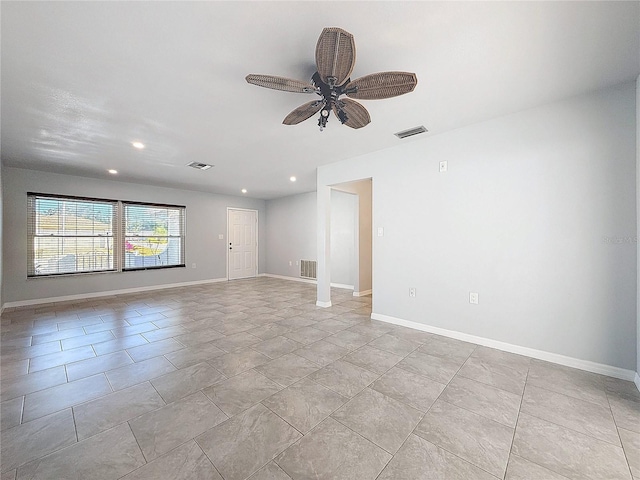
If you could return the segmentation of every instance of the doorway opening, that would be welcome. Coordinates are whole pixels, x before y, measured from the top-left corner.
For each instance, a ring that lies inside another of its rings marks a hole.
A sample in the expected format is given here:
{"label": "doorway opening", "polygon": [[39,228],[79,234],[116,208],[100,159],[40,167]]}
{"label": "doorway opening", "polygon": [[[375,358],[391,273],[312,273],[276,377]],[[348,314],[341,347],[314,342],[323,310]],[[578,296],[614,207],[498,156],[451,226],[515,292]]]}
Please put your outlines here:
{"label": "doorway opening", "polygon": [[232,280],[244,278],[256,277],[258,272],[258,211],[246,209],[227,207],[227,276],[228,280]]}

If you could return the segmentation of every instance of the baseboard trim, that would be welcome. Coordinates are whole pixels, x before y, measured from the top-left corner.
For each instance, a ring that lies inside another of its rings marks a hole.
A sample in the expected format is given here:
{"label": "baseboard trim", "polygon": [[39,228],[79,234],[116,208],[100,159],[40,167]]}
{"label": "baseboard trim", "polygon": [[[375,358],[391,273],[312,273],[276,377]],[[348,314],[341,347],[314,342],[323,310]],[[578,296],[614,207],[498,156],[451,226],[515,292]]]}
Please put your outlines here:
{"label": "baseboard trim", "polygon": [[293,277],[281,275],[265,273],[260,275],[263,276],[271,278],[294,281],[311,284],[316,284],[317,282],[315,280],[302,278],[298,277]]}
{"label": "baseboard trim", "polygon": [[2,308],[11,308],[60,302],[76,300],[80,300],[125,294],[135,293],[173,288],[223,282],[228,282],[227,278],[220,278],[218,279],[213,279],[166,284],[140,287],[135,287],[124,289],[104,291],[54,297],[50,297],[38,299],[10,302],[5,303]]}
{"label": "baseboard trim", "polygon": [[[312,284],[317,284],[317,280],[286,276],[282,275],[272,274],[264,273],[259,275],[262,276],[279,279],[295,281]],[[337,283],[331,283],[330,286],[334,288],[338,288],[345,289],[354,290],[354,285],[349,285]]]}
{"label": "baseboard trim", "polygon": [[612,377],[635,382],[639,389],[640,379],[637,372],[622,368],[575,358],[531,348],[516,345],[487,338],[450,330],[372,312],[371,318],[377,320],[419,330],[489,347],[508,352],[527,356],[541,360]]}
{"label": "baseboard trim", "polygon": [[370,289],[371,290],[360,291],[358,292],[354,291],[353,294],[354,297],[360,297],[370,295],[372,294],[372,290]]}
{"label": "baseboard trim", "polygon": [[318,301],[316,302],[316,306],[320,307],[325,308],[331,307],[332,305],[331,301],[326,302]]}
{"label": "baseboard trim", "polygon": [[640,391],[640,374],[637,372],[635,372],[635,375],[634,382],[638,390]]}

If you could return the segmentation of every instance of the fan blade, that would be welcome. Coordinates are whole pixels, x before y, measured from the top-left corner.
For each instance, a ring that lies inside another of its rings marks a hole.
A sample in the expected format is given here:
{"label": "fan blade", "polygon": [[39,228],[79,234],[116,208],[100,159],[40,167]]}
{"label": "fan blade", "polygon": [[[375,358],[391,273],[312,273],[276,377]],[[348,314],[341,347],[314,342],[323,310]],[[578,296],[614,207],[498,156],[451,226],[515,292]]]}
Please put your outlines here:
{"label": "fan blade", "polygon": [[[347,84],[344,89],[350,98],[361,99],[382,99],[396,96],[411,92],[415,87],[417,83],[417,78],[414,73],[402,72],[380,72],[355,79]],[[351,89],[355,89],[355,91],[348,92]]]}
{"label": "fan blade", "polygon": [[368,111],[359,103],[353,100],[344,98],[337,101],[340,106],[338,107],[335,103],[333,106],[333,112],[340,120],[340,111],[344,112],[348,118],[343,124],[355,129],[361,128],[367,125],[371,120]]}
{"label": "fan blade", "polygon": [[298,93],[313,93],[317,90],[313,85],[302,81],[276,76],[251,74],[246,76],[246,80],[248,83],[263,87],[269,88],[277,90]]}
{"label": "fan blade", "polygon": [[324,28],[318,40],[316,48],[316,58],[317,70],[323,82],[331,85],[330,77],[335,79],[335,86],[342,85],[349,77],[353,69],[356,57],[354,40],[353,35],[340,28],[334,27],[329,28]]}
{"label": "fan blade", "polygon": [[297,108],[293,111],[287,115],[283,121],[283,124],[288,125],[296,125],[309,118],[322,109],[324,102],[320,100],[316,101],[309,102]]}

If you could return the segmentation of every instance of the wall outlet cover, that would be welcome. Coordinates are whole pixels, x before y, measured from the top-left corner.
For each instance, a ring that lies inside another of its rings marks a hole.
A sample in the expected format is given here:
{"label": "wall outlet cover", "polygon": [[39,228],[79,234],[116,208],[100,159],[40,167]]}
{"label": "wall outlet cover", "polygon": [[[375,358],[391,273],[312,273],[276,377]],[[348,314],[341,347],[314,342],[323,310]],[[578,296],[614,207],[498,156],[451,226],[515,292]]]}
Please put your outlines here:
{"label": "wall outlet cover", "polygon": [[470,304],[479,304],[479,294],[476,292],[470,292],[469,295],[469,300]]}

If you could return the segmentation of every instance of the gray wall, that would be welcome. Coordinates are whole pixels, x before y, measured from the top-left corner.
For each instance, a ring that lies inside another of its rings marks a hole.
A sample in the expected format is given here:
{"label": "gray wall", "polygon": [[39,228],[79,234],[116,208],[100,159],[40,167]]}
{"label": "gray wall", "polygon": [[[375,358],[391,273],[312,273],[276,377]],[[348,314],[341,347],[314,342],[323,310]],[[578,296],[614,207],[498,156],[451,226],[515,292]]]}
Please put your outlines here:
{"label": "gray wall", "polygon": [[[355,283],[356,269],[357,262],[355,257],[357,252],[356,245],[357,198],[354,194],[331,190],[331,283],[340,284],[344,286],[353,287]],[[313,210],[315,213],[315,201]]]}
{"label": "gray wall", "polygon": [[[637,210],[636,209],[637,221],[636,252],[637,250],[637,239],[640,238],[640,76],[637,77],[636,84],[636,179],[637,177],[636,186]],[[637,345],[636,384],[640,390],[640,255],[638,255],[637,274],[637,339]]]}
{"label": "gray wall", "polygon": [[0,162],[0,310],[2,309],[3,303],[3,260],[3,224],[2,220],[3,210],[3,200],[2,177],[2,165]]}
{"label": "gray wall", "polygon": [[[634,82],[422,139],[412,139],[399,146],[318,168],[318,218],[325,218],[326,190],[330,185],[368,177],[373,178],[374,229],[384,227],[384,237],[374,237],[374,276],[373,309],[375,313],[588,361],[633,370],[637,369],[636,244],[625,240],[636,235],[636,87]],[[319,278],[319,304],[327,302],[326,278]],[[469,291],[479,292],[479,305],[469,305]],[[449,172],[439,174],[438,165],[441,160],[449,161]],[[319,243],[318,258],[321,264],[327,250]],[[417,297],[409,298],[409,287],[417,288]]]}
{"label": "gray wall", "polygon": [[[265,241],[266,221],[265,201],[242,197],[225,196],[198,192],[133,184],[108,180],[92,179],[5,167],[2,172],[3,193],[4,245],[3,283],[4,303],[70,295],[97,293],[121,289],[145,287],[176,283],[226,278],[226,239],[227,207],[255,209],[259,211],[259,273],[264,272],[266,267],[266,248]],[[186,268],[160,270],[93,274],[51,278],[27,279],[27,241],[26,220],[27,216],[26,195],[29,191],[45,193],[184,205],[187,209],[186,252]],[[191,263],[196,263],[196,269],[191,268]],[[218,234],[223,234],[225,238],[220,240]]]}
{"label": "gray wall", "polygon": [[300,277],[300,265],[296,266],[296,260],[316,260],[316,206],[315,193],[311,192],[266,201],[266,212],[268,228],[266,235],[267,256],[266,273],[294,277]]}

